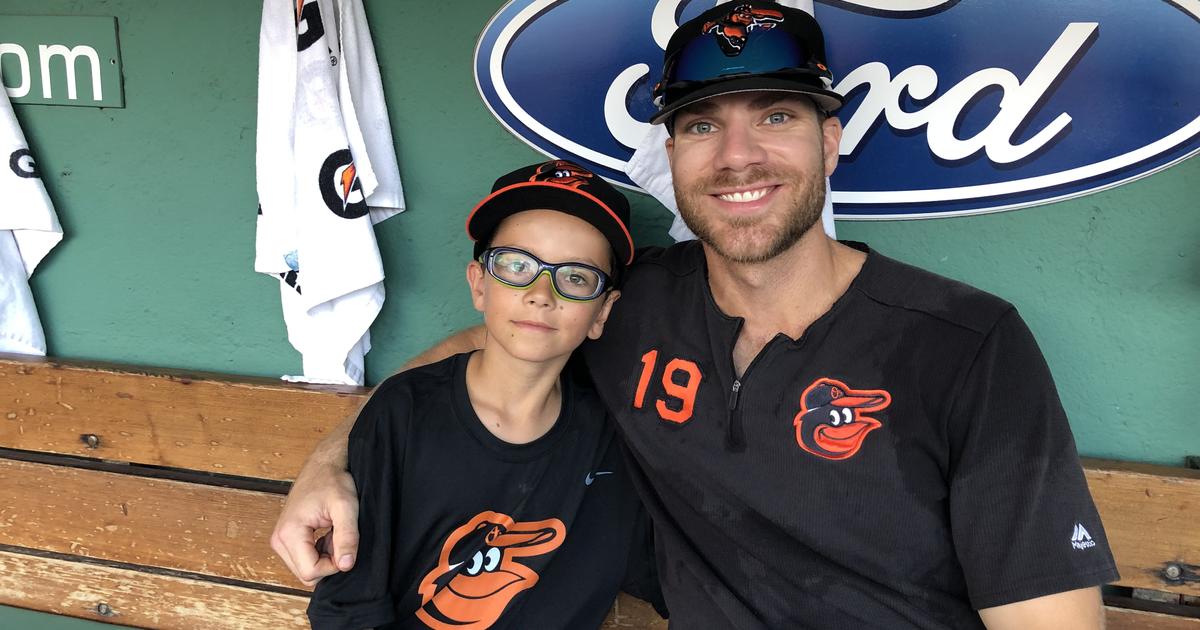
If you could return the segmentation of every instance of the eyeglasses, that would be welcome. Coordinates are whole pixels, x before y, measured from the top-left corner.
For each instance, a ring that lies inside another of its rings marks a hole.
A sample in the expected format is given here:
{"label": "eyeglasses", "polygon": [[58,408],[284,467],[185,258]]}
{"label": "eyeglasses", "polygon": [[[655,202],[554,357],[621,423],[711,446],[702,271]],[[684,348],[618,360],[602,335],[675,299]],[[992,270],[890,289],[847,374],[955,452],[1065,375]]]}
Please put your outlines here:
{"label": "eyeglasses", "polygon": [[600,296],[610,284],[610,276],[597,268],[580,262],[569,262],[554,264],[545,263],[529,252],[514,247],[497,247],[487,249],[481,254],[479,261],[490,275],[501,283],[514,288],[528,288],[545,272],[549,275],[555,294],[561,299],[577,302],[590,301]]}

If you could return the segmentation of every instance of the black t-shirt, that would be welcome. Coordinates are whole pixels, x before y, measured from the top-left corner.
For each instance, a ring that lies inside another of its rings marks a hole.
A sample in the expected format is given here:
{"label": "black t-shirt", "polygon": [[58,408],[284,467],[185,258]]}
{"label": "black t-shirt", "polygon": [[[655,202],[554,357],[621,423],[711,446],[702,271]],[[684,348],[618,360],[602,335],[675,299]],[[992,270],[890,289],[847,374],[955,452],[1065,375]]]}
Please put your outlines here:
{"label": "black t-shirt", "polygon": [[582,347],[600,394],[616,418],[633,457],[635,481],[654,520],[662,586],[674,625],[683,628],[979,628],[978,609],[1112,581],[1118,576],[1079,463],[1071,432],[1046,363],[1014,307],[996,297],[871,252],[846,293],[796,341],[782,334],[769,341],[738,380],[731,356],[743,320],[720,313],[709,289],[703,252],[698,242],[644,252],[634,266],[601,339]]}
{"label": "black t-shirt", "polygon": [[349,437],[348,464],[359,494],[360,553],[354,569],[321,580],[307,609],[313,628],[596,628],[603,622],[620,587],[652,600],[656,586],[647,521],[627,474],[619,438],[590,385],[567,369],[561,380],[563,410],[551,430],[533,442],[517,445],[499,440],[482,425],[469,402],[465,377],[467,354],[393,376],[378,386],[364,407]]}

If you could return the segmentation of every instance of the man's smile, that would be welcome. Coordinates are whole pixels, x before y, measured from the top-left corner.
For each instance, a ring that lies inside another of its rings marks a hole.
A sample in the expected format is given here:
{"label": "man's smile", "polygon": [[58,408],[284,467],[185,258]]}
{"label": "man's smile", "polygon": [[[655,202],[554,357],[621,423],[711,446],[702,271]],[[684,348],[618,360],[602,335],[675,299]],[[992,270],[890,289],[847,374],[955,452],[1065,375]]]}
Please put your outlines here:
{"label": "man's smile", "polygon": [[721,212],[736,216],[754,214],[758,213],[768,207],[779,193],[782,186],[778,184],[755,184],[750,187],[744,187],[717,189],[717,192],[709,193],[709,197],[715,201]]}
{"label": "man's smile", "polygon": [[768,186],[752,189],[742,190],[719,193],[714,196],[723,201],[737,203],[745,203],[760,200],[774,190],[776,186]]}

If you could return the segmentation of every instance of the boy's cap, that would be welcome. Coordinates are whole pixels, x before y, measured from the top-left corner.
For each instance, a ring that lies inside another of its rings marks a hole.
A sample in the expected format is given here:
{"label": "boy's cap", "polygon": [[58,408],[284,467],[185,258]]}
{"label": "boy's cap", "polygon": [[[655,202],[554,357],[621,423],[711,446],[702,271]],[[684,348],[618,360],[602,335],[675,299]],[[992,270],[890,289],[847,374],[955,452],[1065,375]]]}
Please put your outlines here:
{"label": "boy's cap", "polygon": [[548,209],[570,214],[586,221],[598,229],[608,239],[622,266],[632,263],[634,246],[628,227],[630,211],[627,199],[604,179],[576,164],[563,160],[554,160],[520,168],[496,179],[491,194],[478,203],[467,218],[466,229],[469,237],[476,242],[475,257],[479,256],[485,248],[492,234],[504,219],[519,212],[536,209]]}
{"label": "boy's cap", "polygon": [[684,23],[673,34],[664,53],[663,79],[654,87],[654,100],[659,109],[649,122],[656,124],[666,121],[680,108],[705,99],[736,92],[771,91],[801,93],[812,99],[822,111],[829,113],[841,108],[844,98],[832,90],[832,74],[826,65],[823,34],[816,20],[805,11],[766,1],[723,3]]}

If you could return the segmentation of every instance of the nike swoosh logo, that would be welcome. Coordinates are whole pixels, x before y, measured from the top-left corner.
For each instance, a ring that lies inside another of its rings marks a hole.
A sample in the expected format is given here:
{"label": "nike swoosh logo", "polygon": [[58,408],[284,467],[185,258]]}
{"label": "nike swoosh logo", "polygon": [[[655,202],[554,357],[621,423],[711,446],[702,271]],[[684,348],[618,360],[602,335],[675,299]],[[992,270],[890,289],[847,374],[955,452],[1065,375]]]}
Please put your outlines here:
{"label": "nike swoosh logo", "polygon": [[610,471],[598,471],[594,473],[589,472],[585,478],[585,485],[590,486],[594,482],[596,477],[603,475],[609,475],[613,473]]}

